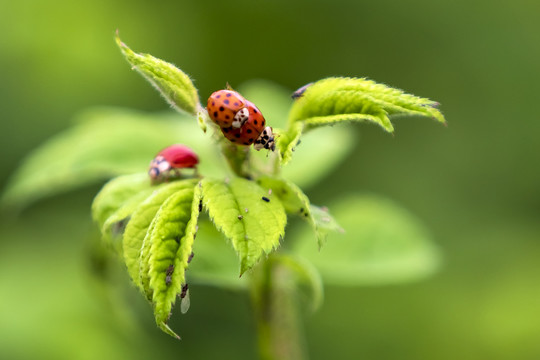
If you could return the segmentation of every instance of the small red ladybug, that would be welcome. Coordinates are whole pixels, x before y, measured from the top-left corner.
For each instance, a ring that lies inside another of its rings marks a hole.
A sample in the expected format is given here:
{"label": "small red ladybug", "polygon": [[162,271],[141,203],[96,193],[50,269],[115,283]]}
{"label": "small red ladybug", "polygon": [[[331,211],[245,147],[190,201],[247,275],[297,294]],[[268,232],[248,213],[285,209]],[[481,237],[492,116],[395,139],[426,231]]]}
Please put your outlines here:
{"label": "small red ladybug", "polygon": [[209,98],[207,104],[208,113],[211,119],[222,128],[240,128],[247,120],[248,115],[246,110],[244,110],[247,102],[238,92],[231,90],[220,90],[213,93]]}
{"label": "small red ladybug", "polygon": [[180,176],[179,168],[196,168],[196,166],[199,162],[198,157],[193,150],[186,146],[179,144],[174,144],[160,151],[152,161],[151,161],[148,173],[152,181],[155,182],[167,181],[172,178]]}

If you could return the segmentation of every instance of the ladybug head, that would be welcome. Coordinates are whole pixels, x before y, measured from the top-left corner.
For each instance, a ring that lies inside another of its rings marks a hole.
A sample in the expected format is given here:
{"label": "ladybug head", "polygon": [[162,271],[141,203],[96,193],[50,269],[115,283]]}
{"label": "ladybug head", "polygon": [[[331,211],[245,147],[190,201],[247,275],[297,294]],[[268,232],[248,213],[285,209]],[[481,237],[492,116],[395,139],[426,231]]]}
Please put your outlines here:
{"label": "ladybug head", "polygon": [[166,173],[171,167],[170,163],[162,156],[158,155],[151,161],[148,173],[150,177],[153,182],[159,179],[163,173]]}
{"label": "ladybug head", "polygon": [[273,132],[271,127],[268,126],[264,128],[264,129],[261,133],[258,139],[255,141],[254,146],[255,150],[259,151],[260,150],[264,148],[268,150],[274,151],[275,149],[275,144]]}

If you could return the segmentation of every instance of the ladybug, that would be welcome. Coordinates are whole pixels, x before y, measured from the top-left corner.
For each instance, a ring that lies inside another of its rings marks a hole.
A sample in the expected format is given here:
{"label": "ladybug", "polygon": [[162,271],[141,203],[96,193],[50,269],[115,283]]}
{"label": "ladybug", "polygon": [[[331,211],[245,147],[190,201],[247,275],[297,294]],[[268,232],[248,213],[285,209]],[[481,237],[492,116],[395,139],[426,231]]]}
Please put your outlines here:
{"label": "ladybug", "polygon": [[215,123],[222,128],[228,128],[232,127],[237,129],[242,127],[242,125],[246,122],[249,115],[247,110],[245,109],[247,101],[238,92],[231,90],[220,90],[211,94],[208,100],[207,105],[208,114]]}
{"label": "ladybug", "polygon": [[246,111],[248,115],[246,120],[240,128],[233,128],[235,127],[226,128],[222,127],[221,130],[224,136],[230,141],[239,145],[244,145],[248,146],[254,143],[254,147],[257,151],[263,148],[274,150],[275,146],[274,143],[274,139],[271,127],[265,127],[266,122],[260,110],[252,103],[246,100],[246,107],[240,110],[242,111]]}
{"label": "ladybug", "polygon": [[196,166],[199,162],[198,157],[193,150],[186,146],[179,144],[174,144],[160,151],[152,161],[151,161],[148,173],[152,181],[153,182],[166,181],[174,177],[179,177],[180,175],[179,169],[184,168],[196,168]]}

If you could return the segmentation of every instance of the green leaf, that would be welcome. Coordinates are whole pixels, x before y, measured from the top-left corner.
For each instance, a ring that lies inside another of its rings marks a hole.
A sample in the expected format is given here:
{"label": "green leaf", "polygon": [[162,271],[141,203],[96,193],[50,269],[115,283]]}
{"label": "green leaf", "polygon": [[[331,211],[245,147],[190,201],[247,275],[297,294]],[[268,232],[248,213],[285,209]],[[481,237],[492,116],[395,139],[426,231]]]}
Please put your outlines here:
{"label": "green leaf", "polygon": [[[195,185],[197,180],[193,179],[186,179],[188,180],[177,181],[165,184],[159,188],[150,196],[138,206],[131,216],[123,235],[123,253],[124,259],[129,275],[137,287],[144,293],[149,293],[148,285],[144,288],[141,277],[141,262],[143,250],[143,244],[147,234],[151,234],[151,224],[159,209],[166,200],[176,192],[186,189],[192,189]],[[146,249],[149,250],[150,242],[148,235],[147,245]],[[144,274],[145,282],[148,283],[148,276]],[[148,250],[146,256],[148,255]]]}
{"label": "green leaf", "polygon": [[345,234],[330,233],[325,247],[319,252],[313,247],[310,232],[304,230],[290,236],[297,240],[294,250],[314,264],[321,274],[325,283],[344,286],[393,284],[414,281],[433,274],[438,268],[440,258],[437,250],[422,223],[411,214],[391,201],[374,196],[351,195],[331,206],[333,213],[345,230]]}
{"label": "green leaf", "polygon": [[[343,115],[345,121],[355,120],[355,116],[359,116],[359,120],[366,120],[374,122],[381,126],[387,131],[392,132],[393,128],[387,115],[415,115],[431,117],[443,123],[445,122],[443,115],[436,107],[438,103],[427,99],[404,93],[403,91],[363,78],[328,78],[316,82],[307,88],[303,95],[294,102],[289,118],[289,122],[317,120],[322,124],[339,122],[339,116]],[[333,117],[333,119],[326,122],[320,118]]]}
{"label": "green leaf", "polygon": [[121,239],[126,225],[131,215],[145,199],[149,197],[153,192],[157,190],[160,185],[149,188],[141,191],[133,195],[106,219],[101,228],[102,239],[108,242],[118,239]]}
{"label": "green leaf", "polygon": [[202,181],[203,197],[203,203],[216,227],[230,240],[240,259],[240,275],[257,263],[261,256],[269,253],[279,246],[280,239],[284,237],[284,229],[287,221],[285,212],[281,203],[278,198],[270,194],[252,181],[240,178],[234,178],[229,181],[206,179]]}
{"label": "green leaf", "polygon": [[145,191],[151,188],[151,184],[148,175],[145,173],[140,173],[136,174],[128,175],[118,177],[110,181],[106,184],[104,186],[95,198],[92,205],[92,215],[94,220],[102,227],[107,219],[132,197],[137,195],[141,191]]}
{"label": "green leaf", "polygon": [[116,41],[123,54],[134,70],[138,72],[158,90],[168,103],[169,103],[176,109],[180,111],[184,111],[195,116],[200,107],[198,95],[197,91],[188,75],[183,72],[172,64],[159,59],[147,54],[141,54],[133,52],[127,45],[122,42],[117,33]]}
{"label": "green leaf", "polygon": [[311,218],[309,207],[310,203],[308,197],[304,194],[300,188],[290,181],[276,177],[266,176],[260,176],[256,181],[260,186],[278,197],[287,213],[294,214],[307,218]]}
{"label": "green leaf", "polygon": [[291,123],[286,131],[281,131],[277,132],[276,139],[276,147],[281,157],[282,165],[286,165],[292,158],[293,152],[295,147],[299,144],[302,133],[304,128],[304,124],[300,122]]}
{"label": "green leaf", "polygon": [[194,258],[190,265],[189,272],[189,278],[191,282],[207,285],[223,287],[234,290],[247,289],[247,284],[246,277],[238,278],[238,259],[234,250],[231,245],[209,220],[200,220],[198,224],[197,238],[193,245]]}
{"label": "green leaf", "polygon": [[149,275],[149,286],[152,292],[152,300],[156,322],[161,329],[172,336],[179,338],[166,324],[177,296],[181,291],[182,286],[185,282],[185,271],[188,265],[188,259],[192,251],[192,247],[196,229],[200,196],[195,196],[192,188],[179,190],[168,198],[160,208],[156,215],[150,239],[148,277]]}
{"label": "green leaf", "polygon": [[120,175],[146,171],[151,160],[160,150],[174,143],[182,143],[192,148],[198,155],[201,161],[198,167],[200,173],[209,176],[218,176],[226,173],[224,162],[208,137],[201,133],[192,117],[182,116],[173,112],[151,114],[118,108],[94,108],[85,111],[77,116],[76,125],[53,137],[33,151],[23,162],[22,166],[15,171],[1,200],[2,206],[15,206],[24,207],[39,199]]}
{"label": "green leaf", "polygon": [[257,179],[257,183],[262,187],[269,190],[279,198],[283,205],[287,213],[298,215],[309,223],[315,232],[316,237],[320,249],[325,242],[328,233],[334,231],[342,232],[343,230],[331,216],[326,208],[320,208],[310,204],[309,198],[304,194],[300,188],[290,181],[278,178],[266,176],[263,176]]}
{"label": "green leaf", "polygon": [[276,256],[271,257],[272,261],[278,262],[289,270],[294,279],[299,294],[303,296],[303,301],[308,304],[311,311],[316,311],[323,304],[324,294],[322,278],[317,270],[310,262],[299,256],[287,254],[276,254]]}
{"label": "green leaf", "polygon": [[[284,149],[279,148],[280,144],[290,144],[291,149],[290,156],[294,150],[293,164],[282,169],[283,176],[304,188],[317,183],[333,169],[337,167],[348,153],[352,150],[355,139],[354,134],[348,129],[341,127],[327,128],[323,131],[310,132],[302,137],[301,145],[295,146],[301,134],[301,128],[295,133],[291,133],[281,130],[287,126],[287,119],[289,110],[292,103],[291,95],[292,91],[270,81],[259,79],[240,84],[239,89],[242,95],[257,105],[264,115],[268,125],[273,127],[277,139],[278,153],[285,153]],[[266,173],[275,166],[273,155],[262,151],[250,154],[253,165],[259,169],[262,173]],[[289,155],[285,162],[291,160]],[[287,140],[289,136],[293,138]]]}
{"label": "green leaf", "polygon": [[325,207],[319,207],[314,205],[310,205],[310,212],[312,224],[316,233],[316,236],[319,247],[319,251],[326,242],[328,234],[335,232],[342,233],[345,231],[343,229],[329,213],[328,209]]}
{"label": "green leaf", "polygon": [[[305,92],[295,101],[289,114],[289,126],[287,131],[282,133],[277,145],[284,163],[290,160],[292,149],[295,145],[299,137],[299,132],[308,131],[317,127],[347,122],[368,121],[376,124],[389,132],[393,132],[393,127],[389,116],[415,115],[431,117],[440,122],[445,123],[444,115],[435,107],[439,104],[427,99],[404,93],[403,91],[385,86],[363,78],[328,78],[316,82],[306,88]],[[297,124],[302,122],[303,128]]]}

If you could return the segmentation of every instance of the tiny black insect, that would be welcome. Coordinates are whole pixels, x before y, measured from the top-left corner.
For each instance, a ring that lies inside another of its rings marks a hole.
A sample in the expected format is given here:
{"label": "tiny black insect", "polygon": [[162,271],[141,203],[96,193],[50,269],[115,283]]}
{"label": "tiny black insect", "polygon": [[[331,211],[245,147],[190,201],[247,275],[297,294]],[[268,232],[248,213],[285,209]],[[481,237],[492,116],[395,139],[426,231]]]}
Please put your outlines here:
{"label": "tiny black insect", "polygon": [[181,291],[180,297],[183,299],[186,295],[188,289],[188,285],[187,283],[183,285]]}
{"label": "tiny black insect", "polygon": [[269,201],[271,200],[266,197],[262,197],[262,201],[263,200],[266,202],[271,202]]}
{"label": "tiny black insect", "polygon": [[200,200],[198,207],[198,211],[201,212],[202,211],[203,203],[202,205],[202,200]]}

